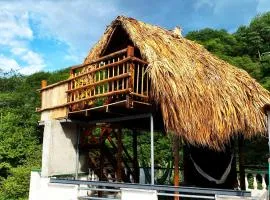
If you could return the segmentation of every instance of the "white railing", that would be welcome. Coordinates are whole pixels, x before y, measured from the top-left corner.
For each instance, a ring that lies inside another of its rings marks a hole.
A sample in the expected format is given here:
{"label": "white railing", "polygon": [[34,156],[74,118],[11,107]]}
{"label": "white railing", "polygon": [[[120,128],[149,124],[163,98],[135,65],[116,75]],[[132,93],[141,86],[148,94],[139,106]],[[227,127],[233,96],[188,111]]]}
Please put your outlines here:
{"label": "white railing", "polygon": [[[267,190],[267,185],[265,180],[267,173],[265,172],[246,172],[245,175],[245,182],[246,190]],[[250,176],[252,180],[252,184],[249,183],[250,178]],[[259,187],[260,186],[262,187]]]}
{"label": "white railing", "polygon": [[[268,200],[269,198],[268,191],[268,187],[266,183],[266,177],[268,176],[268,172],[266,171],[251,170],[245,172],[245,190],[251,192],[252,196],[253,197],[258,200]],[[240,180],[239,176],[237,177],[238,183],[238,189],[240,189]]]}

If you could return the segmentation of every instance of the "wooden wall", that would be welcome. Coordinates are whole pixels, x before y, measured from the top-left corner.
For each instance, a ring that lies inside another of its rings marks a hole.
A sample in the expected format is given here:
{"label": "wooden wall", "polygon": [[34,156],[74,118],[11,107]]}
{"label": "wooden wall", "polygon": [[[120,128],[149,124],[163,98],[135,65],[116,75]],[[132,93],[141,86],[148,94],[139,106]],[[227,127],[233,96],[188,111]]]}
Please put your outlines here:
{"label": "wooden wall", "polygon": [[52,85],[50,85],[46,87],[41,89],[41,121],[43,121],[53,119],[63,118],[67,117],[67,106],[65,105],[67,102],[67,95],[66,91],[68,90],[68,82],[59,82],[59,83]]}

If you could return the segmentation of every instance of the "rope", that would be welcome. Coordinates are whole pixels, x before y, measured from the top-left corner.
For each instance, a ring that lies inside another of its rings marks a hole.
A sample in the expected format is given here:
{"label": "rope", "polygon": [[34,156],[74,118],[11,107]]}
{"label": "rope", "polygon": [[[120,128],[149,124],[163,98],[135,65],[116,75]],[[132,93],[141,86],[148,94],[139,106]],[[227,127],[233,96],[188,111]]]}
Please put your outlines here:
{"label": "rope", "polygon": [[195,168],[199,174],[200,174],[206,179],[211,182],[215,182],[217,184],[223,184],[226,180],[231,170],[231,166],[234,155],[233,153],[232,153],[230,161],[228,165],[228,166],[219,180],[214,178],[205,172],[196,164],[191,155],[190,156],[191,159]]}

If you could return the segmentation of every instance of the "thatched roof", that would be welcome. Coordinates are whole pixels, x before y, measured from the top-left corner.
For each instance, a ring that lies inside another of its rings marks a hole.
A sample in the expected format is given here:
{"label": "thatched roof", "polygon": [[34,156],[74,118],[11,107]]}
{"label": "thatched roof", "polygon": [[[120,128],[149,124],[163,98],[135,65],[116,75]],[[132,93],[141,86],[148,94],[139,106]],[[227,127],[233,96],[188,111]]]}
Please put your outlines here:
{"label": "thatched roof", "polygon": [[139,50],[144,60],[150,63],[148,71],[151,78],[151,94],[157,105],[160,105],[163,118],[167,130],[179,135],[191,144],[207,146],[219,150],[223,148],[225,143],[228,142],[233,135],[241,133],[247,138],[259,134],[265,134],[265,117],[261,109],[265,103],[270,103],[270,93],[260,85],[243,70],[233,66],[213,55],[200,45],[182,37],[177,36],[173,32],[160,27],[144,23],[131,18],[120,16],[115,19],[107,29],[102,37],[98,42],[91,50],[84,63],[88,63],[94,59],[98,58],[107,47],[113,32],[120,27],[126,32],[129,38]]}

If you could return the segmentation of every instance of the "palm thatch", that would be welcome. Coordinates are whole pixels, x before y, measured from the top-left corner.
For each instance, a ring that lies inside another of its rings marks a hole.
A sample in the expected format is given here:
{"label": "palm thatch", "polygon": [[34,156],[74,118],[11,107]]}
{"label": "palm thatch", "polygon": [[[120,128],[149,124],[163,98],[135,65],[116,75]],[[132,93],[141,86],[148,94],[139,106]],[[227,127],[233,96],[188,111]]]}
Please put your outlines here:
{"label": "palm thatch", "polygon": [[178,36],[171,31],[130,18],[121,16],[116,18],[107,29],[102,37],[98,42],[91,50],[85,61],[86,64],[101,56],[103,51],[107,48],[112,35],[115,30],[120,27],[126,32],[129,38],[140,51],[142,58],[149,63],[148,71],[151,79],[151,95],[156,104],[160,106],[165,126],[167,130],[177,134],[190,143],[196,145],[207,146],[214,149],[219,150],[223,149],[225,143],[229,141],[232,136],[241,133],[247,138],[260,134],[265,134],[265,117],[261,109],[263,105],[270,102],[270,93],[260,85],[243,70],[237,68],[214,56],[200,45],[182,37]]}

